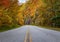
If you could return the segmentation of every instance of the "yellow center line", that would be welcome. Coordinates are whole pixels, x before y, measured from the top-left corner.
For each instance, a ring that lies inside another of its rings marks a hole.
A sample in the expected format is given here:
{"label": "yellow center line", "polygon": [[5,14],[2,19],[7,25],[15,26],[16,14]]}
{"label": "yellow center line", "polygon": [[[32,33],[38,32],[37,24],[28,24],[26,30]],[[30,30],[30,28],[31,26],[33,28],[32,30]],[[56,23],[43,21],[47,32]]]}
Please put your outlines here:
{"label": "yellow center line", "polygon": [[28,31],[27,29],[25,38],[24,42],[27,42],[28,32]]}
{"label": "yellow center line", "polygon": [[30,34],[30,42],[32,42],[32,36]]}
{"label": "yellow center line", "polygon": [[32,38],[29,32],[30,31],[29,27],[27,31],[26,30],[26,35],[24,41],[25,42],[32,42]]}

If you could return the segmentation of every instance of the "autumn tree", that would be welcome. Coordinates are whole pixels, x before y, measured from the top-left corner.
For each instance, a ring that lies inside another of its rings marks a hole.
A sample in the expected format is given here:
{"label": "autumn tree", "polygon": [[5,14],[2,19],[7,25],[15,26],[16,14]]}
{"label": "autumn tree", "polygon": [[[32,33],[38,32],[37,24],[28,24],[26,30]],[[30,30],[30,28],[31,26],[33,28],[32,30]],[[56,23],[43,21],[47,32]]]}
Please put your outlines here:
{"label": "autumn tree", "polygon": [[15,1],[9,0],[0,0],[0,6],[1,4],[0,9],[0,25],[1,29],[3,27],[14,27],[18,25],[18,22],[17,17],[19,5],[18,4],[18,0],[13,0]]}

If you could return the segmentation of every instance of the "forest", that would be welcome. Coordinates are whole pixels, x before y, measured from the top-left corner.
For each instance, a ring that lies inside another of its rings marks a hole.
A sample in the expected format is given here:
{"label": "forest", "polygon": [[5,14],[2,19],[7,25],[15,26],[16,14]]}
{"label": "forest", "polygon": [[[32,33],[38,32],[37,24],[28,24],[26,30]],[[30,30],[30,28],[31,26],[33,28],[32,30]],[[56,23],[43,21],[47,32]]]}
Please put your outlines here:
{"label": "forest", "polygon": [[30,25],[43,26],[47,26],[56,28],[60,28],[60,0],[29,0],[25,3],[21,3],[23,4],[19,3],[19,1],[17,0],[0,0],[0,31],[5,30],[10,30],[8,29],[16,28],[20,26],[26,25]]}

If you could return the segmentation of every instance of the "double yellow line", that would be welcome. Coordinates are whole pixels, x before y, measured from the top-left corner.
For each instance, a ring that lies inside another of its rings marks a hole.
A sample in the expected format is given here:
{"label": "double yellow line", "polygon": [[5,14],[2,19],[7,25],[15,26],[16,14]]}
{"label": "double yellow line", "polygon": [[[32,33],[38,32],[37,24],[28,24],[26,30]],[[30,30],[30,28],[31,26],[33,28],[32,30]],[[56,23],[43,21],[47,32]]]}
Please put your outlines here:
{"label": "double yellow line", "polygon": [[30,29],[28,27],[28,31],[27,29],[26,34],[24,42],[32,42],[32,38],[29,32]]}

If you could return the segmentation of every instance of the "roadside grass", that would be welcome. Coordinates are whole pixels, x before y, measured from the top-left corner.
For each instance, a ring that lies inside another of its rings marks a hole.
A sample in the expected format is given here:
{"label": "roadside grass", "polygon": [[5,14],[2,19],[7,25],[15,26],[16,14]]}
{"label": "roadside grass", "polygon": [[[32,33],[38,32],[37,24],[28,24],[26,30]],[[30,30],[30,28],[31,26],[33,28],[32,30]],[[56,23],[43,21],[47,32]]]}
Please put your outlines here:
{"label": "roadside grass", "polygon": [[0,32],[2,32],[14,29],[20,27],[19,25],[14,25],[16,26],[9,26],[11,27],[7,26],[4,26],[0,27]]}
{"label": "roadside grass", "polygon": [[52,30],[59,31],[60,31],[60,28],[55,27],[45,26],[38,26],[40,27]]}
{"label": "roadside grass", "polygon": [[[15,25],[11,26],[4,26],[0,27],[0,32],[2,32],[10,30],[15,29],[21,26],[19,25]],[[40,26],[39,27],[52,30],[60,31],[60,28],[53,27],[47,26]],[[38,25],[32,25],[34,26],[38,26]]]}
{"label": "roadside grass", "polygon": [[47,29],[58,31],[60,31],[60,28],[48,26],[41,26],[33,24],[31,25],[36,26]]}

